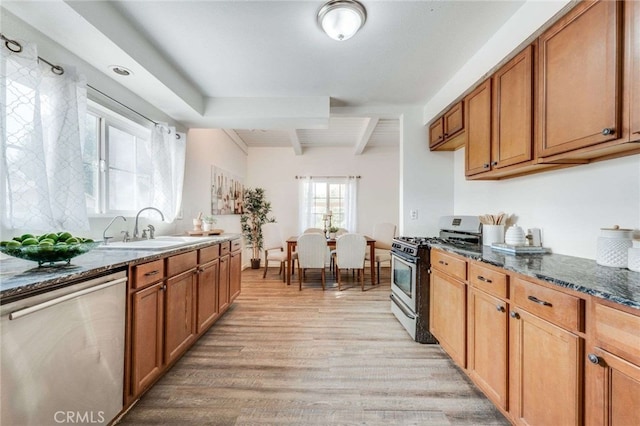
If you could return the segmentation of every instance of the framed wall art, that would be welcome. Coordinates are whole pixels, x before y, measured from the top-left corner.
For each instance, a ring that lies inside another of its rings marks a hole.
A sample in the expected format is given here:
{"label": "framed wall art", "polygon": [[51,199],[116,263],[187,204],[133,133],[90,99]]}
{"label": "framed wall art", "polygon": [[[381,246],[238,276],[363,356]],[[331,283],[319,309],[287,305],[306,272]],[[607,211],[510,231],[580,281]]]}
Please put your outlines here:
{"label": "framed wall art", "polygon": [[241,178],[229,172],[214,165],[211,168],[211,215],[219,215],[242,214],[243,208],[244,185]]}

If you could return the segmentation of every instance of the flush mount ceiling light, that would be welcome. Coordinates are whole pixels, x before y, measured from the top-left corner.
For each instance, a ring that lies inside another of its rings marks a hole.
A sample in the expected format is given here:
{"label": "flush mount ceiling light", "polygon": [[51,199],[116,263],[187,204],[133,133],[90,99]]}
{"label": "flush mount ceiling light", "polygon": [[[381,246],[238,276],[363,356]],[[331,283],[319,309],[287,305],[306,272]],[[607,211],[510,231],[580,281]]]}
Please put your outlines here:
{"label": "flush mount ceiling light", "polygon": [[331,0],[322,6],[318,13],[318,22],[327,35],[333,39],[340,41],[346,40],[350,38],[364,25],[366,18],[366,11],[363,5],[357,1],[353,0]]}
{"label": "flush mount ceiling light", "polygon": [[115,73],[121,76],[128,76],[133,74],[134,73],[130,70],[122,66],[115,65],[111,65],[110,67],[109,65],[109,69]]}

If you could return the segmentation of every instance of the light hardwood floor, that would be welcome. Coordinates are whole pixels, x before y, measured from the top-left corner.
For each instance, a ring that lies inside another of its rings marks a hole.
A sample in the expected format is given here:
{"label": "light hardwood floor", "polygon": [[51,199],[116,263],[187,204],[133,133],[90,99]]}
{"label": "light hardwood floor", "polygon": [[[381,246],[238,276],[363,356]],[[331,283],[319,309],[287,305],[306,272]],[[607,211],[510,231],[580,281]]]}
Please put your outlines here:
{"label": "light hardwood floor", "polygon": [[390,312],[389,268],[383,268],[382,283],[372,287],[367,273],[364,293],[349,276],[346,289],[338,293],[336,282],[328,273],[327,291],[320,289],[320,273],[309,272],[301,293],[295,280],[288,287],[279,278],[274,267],[263,281],[262,270],[243,270],[242,292],[232,307],[194,346],[120,421],[119,425],[164,424],[187,425],[465,425],[510,424],[453,363],[438,345],[423,345],[413,341]]}

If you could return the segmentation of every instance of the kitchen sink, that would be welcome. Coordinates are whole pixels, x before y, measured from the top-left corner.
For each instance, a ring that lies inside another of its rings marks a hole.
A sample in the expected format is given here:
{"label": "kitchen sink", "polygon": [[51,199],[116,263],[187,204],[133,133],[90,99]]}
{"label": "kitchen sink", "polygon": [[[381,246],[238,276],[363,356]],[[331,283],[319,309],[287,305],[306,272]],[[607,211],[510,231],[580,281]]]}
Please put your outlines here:
{"label": "kitchen sink", "polygon": [[210,237],[204,237],[174,236],[161,236],[153,239],[132,241],[130,242],[112,242],[107,245],[100,245],[98,249],[118,249],[145,250],[156,251],[179,247],[204,242],[215,239]]}

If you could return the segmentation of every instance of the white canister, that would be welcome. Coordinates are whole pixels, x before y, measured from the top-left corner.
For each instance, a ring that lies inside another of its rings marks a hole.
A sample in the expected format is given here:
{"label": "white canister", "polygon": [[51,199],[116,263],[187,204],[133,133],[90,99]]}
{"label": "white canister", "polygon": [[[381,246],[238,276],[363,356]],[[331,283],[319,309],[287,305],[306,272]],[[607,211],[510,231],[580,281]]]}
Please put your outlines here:
{"label": "white canister", "polygon": [[514,225],[506,229],[505,239],[505,243],[509,245],[516,246],[524,246],[526,240],[524,232],[522,228]]}
{"label": "white canister", "polygon": [[628,251],[632,244],[632,229],[620,229],[617,225],[612,228],[601,228],[601,235],[597,241],[597,254],[596,261],[599,265],[611,267],[626,268],[628,261]]}
{"label": "white canister", "polygon": [[632,240],[632,247],[628,249],[628,269],[633,271],[640,272],[640,240]]}
{"label": "white canister", "polygon": [[491,246],[494,243],[504,243],[505,234],[504,225],[494,225],[482,224],[482,237],[483,245]]}

